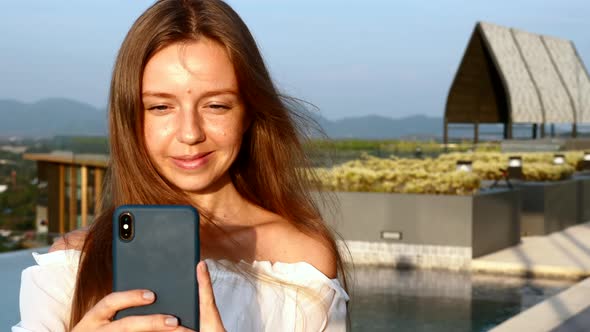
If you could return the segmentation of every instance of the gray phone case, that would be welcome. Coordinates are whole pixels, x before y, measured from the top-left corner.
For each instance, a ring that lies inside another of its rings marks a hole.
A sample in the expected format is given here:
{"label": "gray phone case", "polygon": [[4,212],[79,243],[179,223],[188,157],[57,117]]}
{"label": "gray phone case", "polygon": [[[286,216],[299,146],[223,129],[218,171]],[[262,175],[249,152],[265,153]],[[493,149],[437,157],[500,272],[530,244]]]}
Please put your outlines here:
{"label": "gray phone case", "polygon": [[[116,313],[115,320],[129,316],[152,314],[168,314],[178,317],[180,325],[195,330],[199,330],[198,286],[196,276],[196,266],[200,260],[199,245],[199,216],[196,210],[190,206],[130,205],[117,207],[113,215],[113,246],[113,291],[121,291],[135,289],[150,289],[156,294],[156,301],[150,305],[125,309]],[[134,236],[128,241],[119,238],[119,216],[125,212],[130,213],[133,217]]]}

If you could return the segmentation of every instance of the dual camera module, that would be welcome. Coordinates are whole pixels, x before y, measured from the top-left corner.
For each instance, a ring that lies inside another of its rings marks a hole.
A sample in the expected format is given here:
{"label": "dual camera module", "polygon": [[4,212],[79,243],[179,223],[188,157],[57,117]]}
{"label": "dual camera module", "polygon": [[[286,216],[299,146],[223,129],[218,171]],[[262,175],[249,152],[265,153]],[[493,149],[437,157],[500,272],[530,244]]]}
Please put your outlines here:
{"label": "dual camera module", "polygon": [[133,231],[133,223],[134,219],[132,214],[128,212],[125,212],[119,215],[119,235],[120,239],[124,241],[128,241],[132,240],[134,232]]}

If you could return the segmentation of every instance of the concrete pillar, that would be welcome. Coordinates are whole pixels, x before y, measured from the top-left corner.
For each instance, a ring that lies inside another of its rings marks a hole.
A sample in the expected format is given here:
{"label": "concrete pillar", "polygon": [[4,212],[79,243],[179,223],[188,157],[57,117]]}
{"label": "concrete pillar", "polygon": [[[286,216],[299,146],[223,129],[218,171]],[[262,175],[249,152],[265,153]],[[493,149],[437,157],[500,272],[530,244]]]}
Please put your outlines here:
{"label": "concrete pillar", "polygon": [[577,136],[577,124],[575,123],[573,123],[572,128],[572,138],[576,138]]}

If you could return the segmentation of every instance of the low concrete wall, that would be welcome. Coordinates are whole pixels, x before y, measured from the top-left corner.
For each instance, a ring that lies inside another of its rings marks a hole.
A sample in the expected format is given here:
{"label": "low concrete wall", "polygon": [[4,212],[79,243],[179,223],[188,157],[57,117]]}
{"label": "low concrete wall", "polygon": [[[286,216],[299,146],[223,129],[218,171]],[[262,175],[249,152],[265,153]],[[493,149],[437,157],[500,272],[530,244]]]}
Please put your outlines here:
{"label": "low concrete wall", "polygon": [[473,257],[479,257],[520,243],[521,211],[522,199],[520,190],[510,190],[505,189],[483,192],[473,197],[472,238],[472,243]]}
{"label": "low concrete wall", "polygon": [[574,177],[575,180],[577,180],[578,188],[578,215],[577,222],[582,223],[590,221],[590,174],[579,174]]}
{"label": "low concrete wall", "polygon": [[[402,268],[435,268],[453,270],[471,270],[472,252],[471,247],[465,247],[433,245],[406,244],[400,243],[357,241],[345,241],[345,248],[340,241],[341,252],[345,253],[343,259],[345,262],[360,265],[391,266]],[[345,254],[349,252],[350,256]]]}
{"label": "low concrete wall", "polygon": [[[332,224],[348,243],[354,260],[358,263],[385,264],[389,261],[394,265],[406,262],[410,265],[442,266],[450,261],[452,266],[463,266],[465,262],[461,261],[496,251],[519,243],[520,209],[520,194],[518,190],[496,189],[484,191],[472,196],[400,194],[377,193],[339,192],[335,194],[340,204],[337,216],[323,210],[323,217]],[[383,238],[383,232],[399,235],[399,239]],[[437,258],[419,260],[416,256],[443,257],[442,260]],[[378,258],[381,252],[384,258]]]}
{"label": "low concrete wall", "polygon": [[501,143],[501,152],[530,152],[534,151],[543,152],[553,152],[573,150],[586,150],[590,149],[590,138],[554,138],[549,137],[535,140],[525,139],[521,139],[503,140]]}
{"label": "low concrete wall", "polygon": [[578,181],[574,179],[570,180],[551,182],[522,182],[515,185],[522,190],[522,208],[521,235],[525,236],[538,235],[546,235],[550,233],[562,230],[577,223],[579,218],[578,201]]}
{"label": "low concrete wall", "polygon": [[565,146],[565,150],[586,150],[590,149],[590,139],[588,138],[568,138],[570,139],[566,139]]}

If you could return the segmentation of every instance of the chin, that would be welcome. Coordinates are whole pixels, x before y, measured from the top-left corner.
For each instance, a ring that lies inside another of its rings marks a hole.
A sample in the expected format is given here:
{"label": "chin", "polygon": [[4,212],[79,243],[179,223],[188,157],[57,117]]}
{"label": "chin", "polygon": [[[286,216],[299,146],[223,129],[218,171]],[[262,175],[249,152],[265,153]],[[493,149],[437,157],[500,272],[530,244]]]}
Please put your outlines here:
{"label": "chin", "polygon": [[207,188],[211,187],[209,185],[205,184],[188,184],[185,182],[180,185],[175,183],[176,186],[183,191],[187,193],[191,193],[196,194],[204,192]]}
{"label": "chin", "polygon": [[172,183],[181,190],[186,193],[197,194],[204,193],[211,189],[215,187],[216,181],[209,178],[205,179],[201,178],[197,180],[195,176],[186,176],[184,177],[178,177],[174,179]]}
{"label": "chin", "polygon": [[174,173],[170,175],[169,179],[172,184],[181,190],[186,193],[193,194],[201,194],[214,189],[215,188],[223,184],[219,182],[224,180],[226,178],[223,176],[218,176],[215,174],[211,174],[211,172],[200,174],[190,174],[192,175]]}

